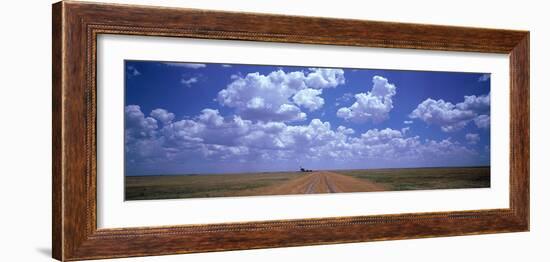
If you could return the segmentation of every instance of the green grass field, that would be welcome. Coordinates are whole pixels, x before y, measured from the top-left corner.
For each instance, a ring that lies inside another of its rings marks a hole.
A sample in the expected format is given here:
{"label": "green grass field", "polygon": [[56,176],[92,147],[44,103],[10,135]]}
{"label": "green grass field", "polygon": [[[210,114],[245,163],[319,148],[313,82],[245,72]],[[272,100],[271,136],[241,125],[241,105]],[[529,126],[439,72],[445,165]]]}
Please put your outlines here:
{"label": "green grass field", "polygon": [[[292,182],[306,173],[297,172],[274,172],[270,173],[217,174],[207,175],[175,175],[153,176],[131,176],[125,177],[125,200],[131,200],[193,198],[223,197],[234,196],[249,196],[260,195],[269,188]],[[382,186],[389,191],[441,189],[476,188],[483,188],[490,187],[490,167],[448,167],[443,168],[412,168],[390,169],[348,170],[332,170],[332,172],[349,176],[360,180],[363,179]]]}
{"label": "green grass field", "polygon": [[490,187],[490,167],[448,167],[443,168],[414,168],[392,169],[385,169],[334,171],[338,173],[352,176],[361,179],[365,179],[382,185],[391,190],[397,191],[404,190],[450,189],[471,188],[483,188]]}

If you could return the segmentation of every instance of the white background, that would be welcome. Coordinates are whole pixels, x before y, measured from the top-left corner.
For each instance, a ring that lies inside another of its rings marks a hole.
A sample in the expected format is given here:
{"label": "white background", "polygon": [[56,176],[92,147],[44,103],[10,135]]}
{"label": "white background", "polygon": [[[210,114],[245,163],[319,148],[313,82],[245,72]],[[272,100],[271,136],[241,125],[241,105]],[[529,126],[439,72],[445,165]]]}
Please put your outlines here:
{"label": "white background", "polygon": [[[531,31],[531,167],[531,233],[522,233],[393,241],[306,247],[285,248],[129,259],[123,261],[283,261],[287,260],[318,261],[403,261],[548,261],[549,255],[545,249],[550,241],[550,214],[548,210],[550,195],[547,163],[548,155],[547,150],[550,146],[548,118],[550,92],[545,77],[549,64],[550,29],[545,25],[548,21],[544,1],[526,1],[505,3],[501,1],[404,1],[391,0],[366,2],[341,0],[336,2],[315,0],[301,1],[280,0],[266,1],[241,0],[223,1],[135,1],[118,2],[141,3],[228,10],[339,17],[364,19],[519,29],[526,29]],[[50,1],[12,1],[4,3],[0,12],[2,38],[0,52],[0,110],[2,117],[0,132],[0,173],[3,177],[0,183],[0,199],[2,207],[0,242],[3,248],[0,257],[4,261],[48,261],[51,253],[51,113],[51,18]]]}

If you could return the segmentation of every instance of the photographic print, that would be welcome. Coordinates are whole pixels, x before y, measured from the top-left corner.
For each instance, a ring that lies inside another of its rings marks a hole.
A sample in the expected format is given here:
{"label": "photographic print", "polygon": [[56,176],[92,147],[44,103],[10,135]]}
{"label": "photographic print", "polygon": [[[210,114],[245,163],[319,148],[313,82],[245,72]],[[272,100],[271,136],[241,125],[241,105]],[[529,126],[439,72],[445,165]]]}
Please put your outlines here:
{"label": "photographic print", "polygon": [[490,74],[481,72],[455,72],[346,68],[326,68],[302,66],[236,64],[126,60],[125,64],[124,149],[125,200],[134,200],[223,197],[416,190],[490,188]]}

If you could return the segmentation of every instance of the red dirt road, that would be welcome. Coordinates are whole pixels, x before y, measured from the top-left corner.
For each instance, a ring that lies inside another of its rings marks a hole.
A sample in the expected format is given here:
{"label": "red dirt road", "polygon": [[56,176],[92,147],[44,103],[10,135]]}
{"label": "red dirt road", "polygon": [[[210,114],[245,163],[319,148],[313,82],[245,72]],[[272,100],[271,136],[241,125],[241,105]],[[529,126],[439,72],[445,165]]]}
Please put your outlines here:
{"label": "red dirt road", "polygon": [[290,194],[302,194],[325,193],[354,192],[362,192],[385,191],[386,189],[382,186],[364,179],[359,179],[349,176],[327,171],[317,171],[319,172],[306,173],[301,177],[292,180],[280,185],[259,189],[259,194],[275,195]]}

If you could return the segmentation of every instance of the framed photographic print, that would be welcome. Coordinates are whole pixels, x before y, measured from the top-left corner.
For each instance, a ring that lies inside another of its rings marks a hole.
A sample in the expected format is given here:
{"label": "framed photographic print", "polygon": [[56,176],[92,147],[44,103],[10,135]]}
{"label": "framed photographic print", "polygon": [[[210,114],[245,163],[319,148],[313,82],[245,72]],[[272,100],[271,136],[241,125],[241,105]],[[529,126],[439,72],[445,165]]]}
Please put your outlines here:
{"label": "framed photographic print", "polygon": [[53,257],[62,261],[307,245],[523,231],[529,231],[529,32],[505,30],[242,13],[62,1],[53,6]]}
{"label": "framed photographic print", "polygon": [[[124,144],[125,200],[134,200],[329,193],[465,188],[490,188],[490,73],[470,73],[334,68],[319,68],[288,66],[142,61],[125,60]],[[462,102],[454,104],[448,100]]]}

